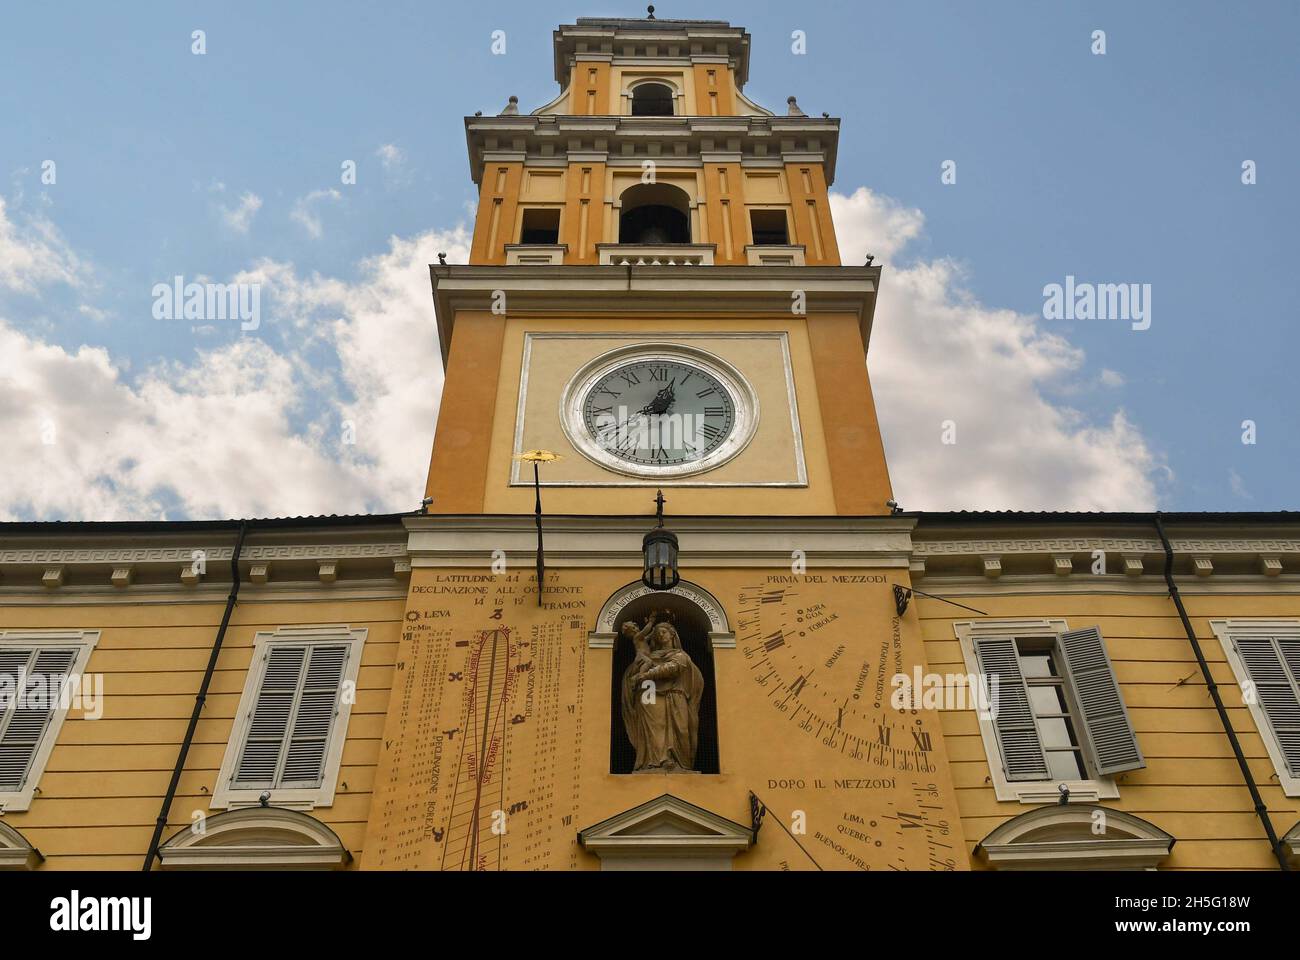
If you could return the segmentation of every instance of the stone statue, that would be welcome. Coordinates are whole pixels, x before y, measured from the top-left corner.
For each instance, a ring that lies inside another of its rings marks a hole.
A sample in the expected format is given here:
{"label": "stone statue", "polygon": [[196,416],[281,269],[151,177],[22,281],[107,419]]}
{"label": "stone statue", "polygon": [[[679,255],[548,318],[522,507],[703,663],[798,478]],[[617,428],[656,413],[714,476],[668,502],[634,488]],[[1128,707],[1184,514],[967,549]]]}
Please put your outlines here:
{"label": "stone statue", "polygon": [[641,629],[633,622],[624,623],[620,631],[633,645],[636,657],[623,674],[621,690],[622,715],[627,735],[637,754],[633,772],[686,772],[693,769],[698,745],[698,721],[704,682],[702,674],[682,647],[679,635],[665,613],[652,612]]}

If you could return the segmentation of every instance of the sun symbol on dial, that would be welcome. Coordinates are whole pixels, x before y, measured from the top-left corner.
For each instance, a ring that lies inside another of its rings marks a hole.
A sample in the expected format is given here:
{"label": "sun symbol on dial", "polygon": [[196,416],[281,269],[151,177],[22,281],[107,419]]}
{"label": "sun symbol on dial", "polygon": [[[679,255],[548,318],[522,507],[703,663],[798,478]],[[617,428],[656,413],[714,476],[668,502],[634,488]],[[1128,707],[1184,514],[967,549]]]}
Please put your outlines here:
{"label": "sun symbol on dial", "polygon": [[[755,683],[764,688],[769,702],[799,730],[849,759],[899,771],[933,773],[933,736],[918,711],[898,711],[889,702],[893,674],[911,669],[901,661],[898,619],[877,637],[865,636],[861,625],[841,616],[824,588],[812,593],[798,583],[787,585],[764,584],[742,590],[738,622],[739,643]],[[865,583],[854,589],[871,589]]]}

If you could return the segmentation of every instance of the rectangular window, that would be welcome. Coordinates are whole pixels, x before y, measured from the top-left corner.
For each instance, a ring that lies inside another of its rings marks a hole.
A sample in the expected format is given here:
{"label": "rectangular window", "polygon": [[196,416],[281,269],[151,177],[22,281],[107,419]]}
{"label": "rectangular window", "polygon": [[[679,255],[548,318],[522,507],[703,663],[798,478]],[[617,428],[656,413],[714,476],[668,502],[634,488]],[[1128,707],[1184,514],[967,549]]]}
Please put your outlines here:
{"label": "rectangular window", "polygon": [[751,210],[750,215],[754,245],[788,245],[788,235],[787,218],[784,210]]}
{"label": "rectangular window", "polygon": [[331,804],[355,688],[365,631],[339,627],[286,628],[259,636],[216,792],[212,806],[228,807],[256,802],[264,791],[270,791],[275,805],[311,807]]}
{"label": "rectangular window", "polygon": [[1028,689],[1029,704],[1046,757],[1049,778],[1053,780],[1081,780],[1088,777],[1065,687],[1065,680],[1058,666],[1056,654],[1050,641],[1030,639],[1016,640],[1022,672]]}
{"label": "rectangular window", "polygon": [[560,208],[532,208],[523,210],[520,244],[543,244],[552,245],[559,244]]}
{"label": "rectangular window", "polygon": [[1067,785],[1074,800],[1088,801],[1119,796],[1110,775],[1146,766],[1102,638],[1097,628],[1069,631],[1063,621],[986,621],[954,624],[969,669],[986,679],[992,699],[992,709],[979,712],[979,721],[998,798],[1031,803],[1051,802],[1061,784]]}
{"label": "rectangular window", "polygon": [[98,632],[66,631],[29,633],[10,631],[0,632],[0,811],[27,810],[69,708],[93,691],[81,684],[81,672],[99,636]]}

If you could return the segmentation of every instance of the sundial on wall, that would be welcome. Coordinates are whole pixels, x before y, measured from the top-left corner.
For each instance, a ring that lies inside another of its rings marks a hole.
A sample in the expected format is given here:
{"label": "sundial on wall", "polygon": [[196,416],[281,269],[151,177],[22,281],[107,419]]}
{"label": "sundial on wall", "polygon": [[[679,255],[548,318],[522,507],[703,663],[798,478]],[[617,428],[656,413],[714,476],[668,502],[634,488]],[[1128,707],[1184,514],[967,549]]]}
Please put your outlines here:
{"label": "sundial on wall", "polygon": [[[786,715],[796,730],[850,759],[895,771],[925,774],[935,770],[931,757],[935,735],[918,711],[899,711],[890,706],[891,676],[899,672],[911,673],[912,665],[903,658],[899,621],[874,624],[852,624],[826,601],[826,591],[766,584],[748,589],[740,596],[742,608],[737,615],[740,645],[755,683],[767,690],[770,707]],[[880,576],[881,584],[862,584],[859,589],[886,589]]]}

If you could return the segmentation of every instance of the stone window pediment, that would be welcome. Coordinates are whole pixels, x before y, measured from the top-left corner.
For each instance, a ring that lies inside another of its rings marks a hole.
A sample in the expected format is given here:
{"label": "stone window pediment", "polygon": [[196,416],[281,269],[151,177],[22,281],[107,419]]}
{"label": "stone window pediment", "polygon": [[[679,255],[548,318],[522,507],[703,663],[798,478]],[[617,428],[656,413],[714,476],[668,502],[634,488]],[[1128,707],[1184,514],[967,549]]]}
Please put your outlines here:
{"label": "stone window pediment", "polygon": [[1171,851],[1176,839],[1147,821],[1126,812],[1093,804],[1069,804],[1034,809],[1005,822],[988,834],[976,847],[976,854],[992,869],[1031,870],[1155,870]]}
{"label": "stone window pediment", "polygon": [[585,849],[601,858],[603,870],[730,870],[733,856],[752,847],[754,840],[751,829],[669,794],[665,794],[579,831],[579,843]]}
{"label": "stone window pediment", "polygon": [[266,869],[331,870],[344,868],[352,858],[337,835],[325,824],[302,812],[274,807],[252,807],[238,809],[206,818],[201,833],[189,826],[169,839],[158,849],[164,869]]}
{"label": "stone window pediment", "polygon": [[31,870],[36,868],[45,858],[20,832],[0,821],[0,871],[11,870]]}

